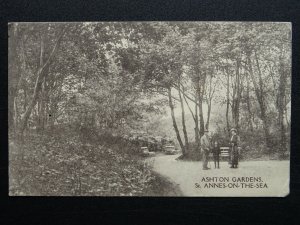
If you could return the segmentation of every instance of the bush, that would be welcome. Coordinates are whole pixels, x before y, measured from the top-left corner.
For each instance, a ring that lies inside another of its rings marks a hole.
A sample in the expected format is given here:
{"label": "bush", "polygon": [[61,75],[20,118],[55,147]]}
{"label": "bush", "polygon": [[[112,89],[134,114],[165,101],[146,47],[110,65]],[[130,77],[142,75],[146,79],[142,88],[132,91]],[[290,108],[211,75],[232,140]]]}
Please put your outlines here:
{"label": "bush", "polygon": [[66,196],[81,195],[93,196],[98,195],[121,196],[147,195],[150,191],[156,176],[152,173],[150,164],[142,161],[136,153],[137,149],[119,137],[115,137],[107,133],[99,135],[94,130],[88,130],[77,132],[71,130],[62,132],[56,131],[45,135],[33,134],[26,136],[23,142],[19,142],[13,137],[10,138],[10,166],[9,171],[10,183],[9,190],[11,195],[31,195],[35,196],[46,195],[59,195]]}

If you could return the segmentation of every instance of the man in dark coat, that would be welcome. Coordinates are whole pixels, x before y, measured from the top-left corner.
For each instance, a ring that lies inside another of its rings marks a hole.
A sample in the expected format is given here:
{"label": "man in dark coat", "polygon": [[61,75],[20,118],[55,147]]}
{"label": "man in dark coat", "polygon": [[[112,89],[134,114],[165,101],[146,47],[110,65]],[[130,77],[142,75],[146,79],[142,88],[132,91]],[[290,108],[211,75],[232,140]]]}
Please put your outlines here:
{"label": "man in dark coat", "polygon": [[203,170],[206,170],[211,169],[207,167],[208,162],[208,158],[210,149],[210,145],[209,134],[208,136],[209,132],[207,129],[204,131],[204,135],[203,135],[200,140],[202,156],[203,166]]}
{"label": "man in dark coat", "polygon": [[230,157],[231,167],[229,168],[237,168],[238,164],[239,153],[238,152],[238,148],[240,140],[240,138],[237,134],[237,130],[234,128],[232,128],[231,131],[230,148],[231,147]]}

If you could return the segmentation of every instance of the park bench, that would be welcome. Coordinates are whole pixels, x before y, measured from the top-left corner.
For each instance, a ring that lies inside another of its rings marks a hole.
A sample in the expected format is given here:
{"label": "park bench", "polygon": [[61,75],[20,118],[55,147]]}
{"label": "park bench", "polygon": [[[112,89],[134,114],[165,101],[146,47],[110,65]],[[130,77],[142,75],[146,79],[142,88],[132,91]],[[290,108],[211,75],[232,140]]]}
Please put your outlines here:
{"label": "park bench", "polygon": [[[224,158],[222,159],[226,158],[229,158],[230,154],[230,147],[220,147],[220,158]],[[239,154],[241,154],[241,147],[238,147]]]}
{"label": "park bench", "polygon": [[230,149],[229,147],[220,147],[220,157],[223,158],[228,158],[229,157],[229,153]]}
{"label": "park bench", "polygon": [[176,151],[175,146],[171,145],[166,145],[162,147],[164,148],[163,149],[165,153],[166,154],[171,155],[176,154]]}
{"label": "park bench", "polygon": [[149,147],[141,147],[141,154],[144,156],[154,156],[155,154],[155,152],[150,152],[148,148]]}

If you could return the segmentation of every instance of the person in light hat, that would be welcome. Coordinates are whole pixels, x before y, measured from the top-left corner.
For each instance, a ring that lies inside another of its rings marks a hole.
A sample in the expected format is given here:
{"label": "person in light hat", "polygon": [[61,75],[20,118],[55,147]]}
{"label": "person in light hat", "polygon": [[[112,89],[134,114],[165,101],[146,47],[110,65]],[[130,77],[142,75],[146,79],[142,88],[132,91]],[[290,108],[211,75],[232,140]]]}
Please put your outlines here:
{"label": "person in light hat", "polygon": [[229,168],[237,168],[238,164],[239,153],[238,152],[238,148],[240,140],[240,138],[237,134],[237,129],[233,128],[230,130],[231,134],[230,144],[231,148],[230,155],[230,159],[231,167]]}
{"label": "person in light hat", "polygon": [[207,170],[210,169],[210,167],[209,169],[207,165],[208,163],[208,159],[210,148],[209,132],[208,129],[205,129],[204,134],[201,138],[200,140],[202,156],[203,168],[203,170]]}

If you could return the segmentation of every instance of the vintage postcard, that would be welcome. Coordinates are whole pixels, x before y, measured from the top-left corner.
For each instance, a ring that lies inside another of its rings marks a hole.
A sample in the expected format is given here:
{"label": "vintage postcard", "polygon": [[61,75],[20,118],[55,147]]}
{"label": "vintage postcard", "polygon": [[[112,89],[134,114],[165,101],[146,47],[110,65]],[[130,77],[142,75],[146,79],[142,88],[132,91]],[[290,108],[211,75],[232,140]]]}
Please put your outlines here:
{"label": "vintage postcard", "polygon": [[271,22],[123,22],[31,23],[8,23],[9,47],[8,51],[9,105],[9,196],[182,196],[215,197],[283,197],[289,195],[290,165],[291,83],[291,23]]}

